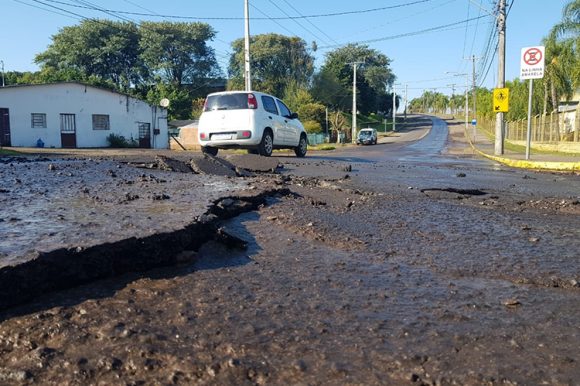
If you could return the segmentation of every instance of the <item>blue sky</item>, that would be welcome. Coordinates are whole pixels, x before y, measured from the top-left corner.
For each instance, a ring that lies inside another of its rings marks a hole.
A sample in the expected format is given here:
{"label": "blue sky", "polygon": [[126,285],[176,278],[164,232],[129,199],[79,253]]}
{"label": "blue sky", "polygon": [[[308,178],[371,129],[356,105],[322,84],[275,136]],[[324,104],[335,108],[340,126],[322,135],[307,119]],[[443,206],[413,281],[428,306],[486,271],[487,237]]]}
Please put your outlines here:
{"label": "blue sky", "polygon": [[[326,52],[346,43],[364,43],[393,59],[392,68],[399,84],[408,86],[409,99],[420,95],[426,89],[451,95],[453,84],[457,93],[464,92],[466,77],[446,73],[468,73],[471,80],[472,67],[469,58],[476,56],[477,85],[492,88],[497,84],[497,60],[492,53],[498,38],[492,35],[495,19],[488,14],[495,8],[496,0],[362,0],[356,1],[250,0],[251,34],[274,33],[301,37],[308,43],[315,41],[319,48],[314,53],[318,67],[323,63]],[[217,32],[216,40],[210,44],[215,48],[218,60],[225,72],[231,41],[243,37],[244,27],[243,18],[244,0],[165,0],[2,0],[2,22],[0,26],[0,56],[6,71],[34,71],[39,69],[33,62],[35,54],[45,50],[51,42],[51,38],[61,27],[78,24],[83,17],[138,21],[142,20],[199,21],[210,23]],[[520,48],[538,45],[554,24],[560,21],[562,9],[568,0],[508,0],[506,67],[506,80],[519,76]],[[111,11],[106,13],[88,8],[100,8]],[[491,40],[492,50],[485,50]],[[437,29],[428,33],[420,31]]]}

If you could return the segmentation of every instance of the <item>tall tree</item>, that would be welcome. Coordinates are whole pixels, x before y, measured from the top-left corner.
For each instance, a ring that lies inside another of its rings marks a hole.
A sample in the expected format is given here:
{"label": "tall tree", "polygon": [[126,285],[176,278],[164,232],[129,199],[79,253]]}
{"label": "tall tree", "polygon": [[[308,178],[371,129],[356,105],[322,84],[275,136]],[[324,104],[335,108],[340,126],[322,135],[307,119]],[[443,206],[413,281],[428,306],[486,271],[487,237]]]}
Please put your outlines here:
{"label": "tall tree", "polygon": [[162,81],[170,83],[179,89],[183,84],[200,82],[207,78],[219,76],[221,72],[215,58],[214,50],[207,43],[215,37],[215,32],[212,27],[205,23],[163,22],[142,22],[140,26],[141,36],[140,46],[144,62],[151,71],[160,77]]}
{"label": "tall tree", "polygon": [[146,72],[139,56],[140,52],[139,44],[140,34],[137,26],[133,23],[117,22],[106,20],[85,20],[76,26],[63,27],[57,34],[52,37],[53,42],[44,52],[37,55],[34,61],[42,67],[42,71],[56,78],[65,78],[72,73],[81,78],[75,80],[85,80],[92,76],[111,82],[118,88],[122,90],[128,90],[131,84],[139,84],[146,76]]}
{"label": "tall tree", "polygon": [[355,44],[350,44],[330,52],[326,55],[325,62],[321,69],[321,73],[326,73],[331,74],[336,78],[343,89],[349,89],[352,93],[353,75],[354,75],[352,63],[357,62],[362,62],[358,64],[357,79],[357,91],[360,95],[359,99],[360,103],[357,108],[364,113],[374,112],[378,110],[385,110],[387,106],[380,106],[378,102],[381,96],[385,96],[387,88],[393,85],[395,77],[390,68],[390,59],[385,55],[365,45]]}
{"label": "tall tree", "polygon": [[343,86],[335,74],[328,70],[322,70],[314,74],[311,89],[311,95],[325,105],[333,109],[346,110],[351,106],[352,96],[352,92],[350,88]]}
{"label": "tall tree", "polygon": [[575,56],[572,41],[567,40],[563,41],[558,41],[555,34],[551,33],[548,37],[543,40],[545,48],[546,61],[545,72],[545,79],[551,99],[552,108],[557,109],[561,97],[570,98],[573,92],[574,82],[579,82],[573,79],[573,72],[578,63],[575,63]]}
{"label": "tall tree", "polygon": [[[292,81],[304,86],[309,85],[314,68],[314,59],[309,50],[305,41],[297,37],[290,37],[272,33],[252,36],[250,41],[252,88],[256,90],[266,92],[280,97],[284,95],[288,84]],[[231,56],[228,70],[230,78],[228,89],[242,89],[244,85],[244,39],[237,39],[232,44],[233,52]]]}

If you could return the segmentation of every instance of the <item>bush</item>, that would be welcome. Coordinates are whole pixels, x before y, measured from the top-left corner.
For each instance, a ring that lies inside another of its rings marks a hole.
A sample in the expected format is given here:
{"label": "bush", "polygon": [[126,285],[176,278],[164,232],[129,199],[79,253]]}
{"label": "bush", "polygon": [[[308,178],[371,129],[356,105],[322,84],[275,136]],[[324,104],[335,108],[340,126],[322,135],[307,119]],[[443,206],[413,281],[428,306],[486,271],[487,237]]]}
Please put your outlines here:
{"label": "bush", "polygon": [[307,133],[312,134],[321,133],[322,131],[322,126],[319,122],[311,120],[307,120],[303,122],[303,125]]}
{"label": "bush", "polygon": [[138,141],[137,141],[132,138],[128,141],[124,136],[112,133],[107,136],[107,141],[109,145],[109,147],[114,148],[121,148],[138,147]]}

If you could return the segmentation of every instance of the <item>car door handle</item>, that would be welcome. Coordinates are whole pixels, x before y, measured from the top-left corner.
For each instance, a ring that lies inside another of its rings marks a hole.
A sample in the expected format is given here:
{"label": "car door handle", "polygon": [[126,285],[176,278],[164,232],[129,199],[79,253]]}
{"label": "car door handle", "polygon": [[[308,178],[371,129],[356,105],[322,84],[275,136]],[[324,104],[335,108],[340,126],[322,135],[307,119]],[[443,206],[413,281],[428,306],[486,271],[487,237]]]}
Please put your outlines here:
{"label": "car door handle", "polygon": [[269,119],[273,119],[272,116],[268,116]]}

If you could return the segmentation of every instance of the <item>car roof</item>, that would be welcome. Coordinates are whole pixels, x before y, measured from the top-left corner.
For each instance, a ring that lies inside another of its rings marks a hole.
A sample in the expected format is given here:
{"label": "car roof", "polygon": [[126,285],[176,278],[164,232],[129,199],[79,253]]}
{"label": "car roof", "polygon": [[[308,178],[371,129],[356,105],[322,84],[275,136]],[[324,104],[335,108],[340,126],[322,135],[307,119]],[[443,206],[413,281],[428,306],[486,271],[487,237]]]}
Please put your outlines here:
{"label": "car roof", "polygon": [[257,95],[262,95],[274,97],[278,99],[280,99],[272,95],[261,92],[255,91],[234,90],[233,90],[231,91],[224,91],[212,93],[208,94],[208,96],[230,95],[235,94],[244,94],[251,93]]}

